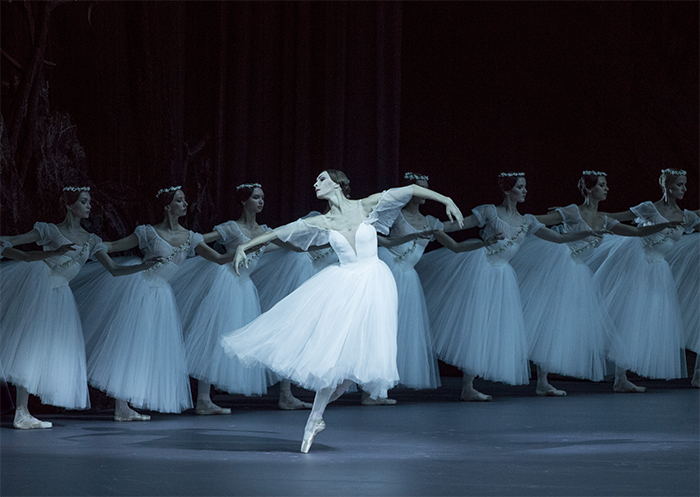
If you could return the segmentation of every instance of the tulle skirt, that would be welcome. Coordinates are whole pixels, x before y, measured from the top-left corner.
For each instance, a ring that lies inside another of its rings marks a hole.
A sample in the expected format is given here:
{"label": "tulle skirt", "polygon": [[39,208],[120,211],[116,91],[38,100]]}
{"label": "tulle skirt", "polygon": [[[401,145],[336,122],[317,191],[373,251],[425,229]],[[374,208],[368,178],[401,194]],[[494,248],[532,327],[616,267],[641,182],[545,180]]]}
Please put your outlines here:
{"label": "tulle skirt", "polygon": [[282,249],[266,253],[259,259],[251,277],[258,291],[261,311],[265,312],[270,309],[285,297],[295,290],[315,274],[311,261],[307,253],[297,252]]}
{"label": "tulle skirt", "polygon": [[681,310],[686,348],[700,354],[700,232],[682,236],[667,257],[676,285]]}
{"label": "tulle skirt", "polygon": [[606,373],[606,353],[614,327],[605,307],[598,284],[593,280],[593,273],[586,264],[577,262],[571,257],[568,245],[547,242],[537,238],[528,238],[516,254],[511,263],[517,274],[523,306],[523,313],[529,350],[529,358],[546,371],[559,374],[598,381],[602,380]]}
{"label": "tulle skirt", "polygon": [[357,383],[374,398],[381,396],[399,381],[396,362],[397,295],[393,276],[385,264],[377,259],[345,266],[330,266],[306,282],[268,311],[246,326],[222,337],[222,344],[229,355],[235,355],[246,363],[265,365],[284,378],[288,378],[305,388],[316,391],[337,385],[348,379]]}
{"label": "tulle skirt", "polygon": [[255,319],[260,313],[257,291],[252,281],[247,277],[238,277],[228,265],[220,265],[212,263],[200,257],[196,257],[187,260],[171,282],[181,315],[185,338],[185,348],[189,373],[193,377],[210,383],[227,392],[248,395],[259,395],[267,392],[267,377],[265,369],[260,367],[248,367],[235,358],[227,357],[219,342],[221,335],[233,328],[241,327]]}
{"label": "tulle skirt", "polygon": [[90,406],[87,384],[85,347],[81,324],[74,297],[69,286],[51,287],[48,266],[43,262],[5,262],[0,269],[0,289],[2,297],[0,307],[0,362],[3,366],[7,381],[23,387],[29,392],[39,397],[43,403],[73,409],[84,409]]}
{"label": "tulle skirt", "polygon": [[[86,332],[88,356],[88,380],[90,384],[115,398],[128,401],[135,407],[162,412],[180,412],[192,407],[192,402],[180,318],[171,287],[167,284],[152,286],[142,273],[114,278],[105,271],[90,272],[91,279],[77,281],[74,290]],[[133,257],[125,260],[116,259],[119,264],[136,262]]]}
{"label": "tulle skirt", "polygon": [[483,250],[454,254],[446,249],[440,249],[424,255],[416,268],[423,284],[435,350],[439,358],[462,369],[466,373],[480,376],[486,379],[516,385],[529,383],[528,351],[520,295],[514,271],[510,265],[490,265]]}
{"label": "tulle skirt", "polygon": [[595,279],[599,282],[606,305],[615,325],[615,331],[612,337],[609,358],[618,365],[646,377],[658,379],[671,379],[685,376],[684,342],[680,309],[675,286],[668,263],[663,259],[653,262],[647,260],[640,239],[630,238],[623,241],[608,257],[595,274]]}
{"label": "tulle skirt", "polygon": [[390,268],[395,279],[398,295],[397,366],[401,385],[415,389],[433,389],[440,386],[440,380],[437,359],[434,354],[426,304],[421,282],[414,268],[404,268],[395,262],[392,254],[385,249],[379,249],[378,255]]}

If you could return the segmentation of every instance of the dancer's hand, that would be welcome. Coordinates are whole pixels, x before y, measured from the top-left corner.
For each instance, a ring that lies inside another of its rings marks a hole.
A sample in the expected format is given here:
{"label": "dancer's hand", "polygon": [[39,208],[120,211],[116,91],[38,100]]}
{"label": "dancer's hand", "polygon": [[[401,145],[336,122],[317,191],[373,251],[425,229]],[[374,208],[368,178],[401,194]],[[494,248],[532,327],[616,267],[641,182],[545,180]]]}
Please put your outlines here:
{"label": "dancer's hand", "polygon": [[61,246],[53,252],[57,255],[61,255],[73,250],[76,250],[79,246],[74,243],[70,243]]}
{"label": "dancer's hand", "polygon": [[505,239],[504,235],[502,233],[498,233],[498,234],[493,235],[485,240],[483,242],[485,247],[491,246],[501,240]]}
{"label": "dancer's hand", "polygon": [[446,207],[446,215],[450,221],[456,221],[462,229],[464,225],[464,218],[460,210],[453,201],[448,197],[445,203]]}
{"label": "dancer's hand", "polygon": [[236,251],[233,263],[235,273],[240,277],[240,272],[239,268],[243,263],[247,269],[248,265],[248,260],[244,250],[240,244],[236,250]]}
{"label": "dancer's hand", "polygon": [[590,236],[592,236],[598,238],[603,238],[603,236],[608,234],[612,234],[612,232],[608,230],[602,229],[600,230],[590,230]]}
{"label": "dancer's hand", "polygon": [[165,261],[164,257],[160,256],[151,259],[145,260],[139,265],[143,270],[151,269],[150,268]]}

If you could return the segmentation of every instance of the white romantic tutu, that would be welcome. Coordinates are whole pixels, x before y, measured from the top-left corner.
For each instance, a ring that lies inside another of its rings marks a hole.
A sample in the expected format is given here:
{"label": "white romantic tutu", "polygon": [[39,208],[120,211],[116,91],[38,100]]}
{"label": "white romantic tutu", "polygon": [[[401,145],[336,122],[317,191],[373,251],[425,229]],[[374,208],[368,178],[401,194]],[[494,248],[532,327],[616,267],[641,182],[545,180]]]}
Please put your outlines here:
{"label": "white romantic tutu", "polygon": [[70,287],[66,285],[52,288],[50,271],[45,262],[6,262],[0,266],[0,359],[8,382],[21,386],[31,393],[41,398],[41,402],[71,409],[84,409],[90,407],[86,375],[85,347],[80,318]]}
{"label": "white romantic tutu", "polygon": [[579,255],[580,259],[587,264],[594,274],[610,255],[616,251],[627,237],[612,235],[605,235],[602,241],[597,247],[586,250]]}
{"label": "white romantic tutu", "polygon": [[265,312],[270,309],[285,297],[295,290],[315,274],[313,266],[307,253],[281,249],[265,253],[257,262],[257,266],[252,273],[251,277],[258,291],[261,311]]}
{"label": "white romantic tutu", "polygon": [[440,249],[424,255],[416,268],[423,284],[435,349],[439,358],[462,369],[466,373],[480,376],[486,379],[516,385],[529,383],[528,353],[519,291],[514,271],[509,264],[491,265],[487,259],[484,250],[455,254],[446,249]]}
{"label": "white romantic tutu", "polygon": [[252,364],[262,363],[284,378],[288,378],[307,389],[317,391],[323,388],[333,387],[348,379],[357,383],[373,397],[379,396],[398,382],[398,373],[396,369],[396,287],[391,272],[383,262],[377,260],[367,263],[346,266],[334,265],[323,270],[247,326],[223,337],[222,344],[228,353]]}
{"label": "white romantic tutu", "polygon": [[556,244],[532,237],[525,241],[511,261],[517,275],[520,287],[530,360],[548,372],[597,381],[602,380],[606,373],[606,352],[614,326],[606,310],[598,285],[593,279],[593,273],[587,265],[572,258],[570,248],[565,244]]}
{"label": "white romantic tutu", "polygon": [[700,233],[695,232],[681,237],[666,258],[669,264],[676,284],[684,330],[685,347],[700,354]]}
{"label": "white romantic tutu", "polygon": [[[180,412],[192,407],[192,402],[179,314],[171,287],[156,274],[142,272],[127,276],[113,277],[104,270],[94,272],[89,280],[77,279],[74,286],[75,295],[86,332],[88,356],[88,380],[90,384],[115,398],[128,401],[135,407],[162,412]],[[118,264],[139,262],[132,258],[115,258]],[[177,271],[176,266],[169,264],[163,271]]]}
{"label": "white romantic tutu", "polygon": [[185,348],[189,372],[193,377],[210,383],[227,392],[248,395],[259,395],[267,392],[267,378],[265,369],[260,367],[247,367],[235,358],[228,358],[219,343],[221,335],[233,328],[241,327],[258,317],[260,313],[257,291],[249,277],[238,277],[228,265],[220,265],[207,261],[199,256],[186,260],[171,282],[181,315],[185,337]]}
{"label": "white romantic tutu", "polygon": [[615,332],[612,337],[609,358],[618,365],[646,377],[660,379],[671,379],[685,376],[684,341],[680,311],[675,284],[668,264],[661,256],[648,261],[640,238],[625,238],[610,254],[594,275],[600,285],[605,303],[615,324]]}
{"label": "white romantic tutu", "polygon": [[427,309],[420,279],[414,268],[396,262],[393,254],[384,248],[379,248],[378,253],[379,258],[385,262],[390,269],[395,279],[398,295],[397,365],[401,384],[407,387],[415,389],[433,389],[440,386],[440,380],[437,360],[434,354]]}

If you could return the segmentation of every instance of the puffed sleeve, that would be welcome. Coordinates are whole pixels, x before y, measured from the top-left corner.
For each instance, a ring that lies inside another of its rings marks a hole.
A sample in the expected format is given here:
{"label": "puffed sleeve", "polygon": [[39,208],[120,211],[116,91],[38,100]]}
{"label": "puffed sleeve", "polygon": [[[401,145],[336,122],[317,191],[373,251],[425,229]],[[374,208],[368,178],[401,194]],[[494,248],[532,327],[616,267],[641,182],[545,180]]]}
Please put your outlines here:
{"label": "puffed sleeve", "polygon": [[562,216],[563,223],[568,224],[573,224],[578,222],[580,217],[579,212],[578,206],[575,204],[571,204],[571,205],[564,207],[557,208],[556,211]]}
{"label": "puffed sleeve", "polygon": [[248,240],[243,234],[235,221],[231,221],[215,226],[214,230],[218,232],[221,237],[219,241],[222,245],[227,245],[231,244],[237,246]]}
{"label": "puffed sleeve", "polygon": [[367,221],[373,225],[377,231],[385,235],[389,234],[390,229],[401,210],[411,199],[413,195],[413,189],[409,186],[398,188],[393,188],[384,192],[379,201],[374,207],[370,213]]}
{"label": "puffed sleeve", "polygon": [[525,214],[525,219],[528,224],[528,234],[535,234],[539,230],[546,226],[538,221],[535,216],[529,214]]}
{"label": "puffed sleeve", "polygon": [[[443,230],[444,228],[444,223],[438,219],[433,216],[427,215],[429,216],[426,216],[430,230],[434,231]],[[434,241],[436,237],[432,236],[431,235],[430,240],[430,241]]]}
{"label": "puffed sleeve", "polygon": [[629,209],[636,215],[635,222],[639,225],[650,224],[654,223],[654,217],[659,213],[651,201],[647,201]]}
{"label": "puffed sleeve", "polygon": [[36,243],[41,246],[52,242],[54,237],[52,237],[50,231],[52,226],[48,223],[42,222],[36,222],[33,228],[39,232],[40,238]]}
{"label": "puffed sleeve", "polygon": [[316,245],[320,246],[329,243],[329,231],[323,228],[311,225],[302,218],[296,221],[280,227],[273,231],[281,241],[291,243],[307,251],[309,246]]}
{"label": "puffed sleeve", "polygon": [[90,238],[91,246],[90,259],[96,260],[95,256],[97,252],[104,251],[105,253],[109,251],[106,245],[99,236],[92,234],[91,233]]}
{"label": "puffed sleeve", "polygon": [[700,217],[693,212],[688,210],[684,210],[684,233],[690,233],[695,230],[700,222]]}
{"label": "puffed sleeve", "polygon": [[200,243],[204,241],[203,235],[196,232],[190,231],[190,245],[188,255],[190,257],[194,257],[196,254],[196,248]]}
{"label": "puffed sleeve", "polygon": [[495,207],[493,204],[486,204],[474,208],[472,211],[477,220],[479,227],[483,227],[490,222],[494,218],[496,214]]}

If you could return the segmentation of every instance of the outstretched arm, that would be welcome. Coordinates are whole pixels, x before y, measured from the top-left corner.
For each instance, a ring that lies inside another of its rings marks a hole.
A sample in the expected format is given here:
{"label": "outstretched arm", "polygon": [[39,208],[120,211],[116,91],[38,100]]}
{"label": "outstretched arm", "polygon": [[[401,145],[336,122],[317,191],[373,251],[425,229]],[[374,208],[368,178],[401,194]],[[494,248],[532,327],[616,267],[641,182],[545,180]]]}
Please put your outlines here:
{"label": "outstretched arm", "polygon": [[245,264],[246,268],[248,264],[246,253],[255,249],[260,246],[274,241],[278,239],[277,234],[273,231],[269,231],[260,235],[237,247],[233,261],[236,274],[240,276],[239,268],[241,264]]}
{"label": "outstretched arm", "polygon": [[100,251],[95,254],[95,258],[103,265],[112,276],[123,276],[143,271],[162,261],[162,258],[156,258],[147,260],[137,265],[117,265],[114,261],[105,251]]}
{"label": "outstretched arm", "polygon": [[[416,185],[410,185],[408,186],[395,189],[400,190],[407,188],[411,188],[411,195],[416,197],[439,202],[446,206],[446,212],[447,216],[450,221],[456,221],[459,226],[463,228],[463,216],[461,212],[454,202],[450,198],[429,189]],[[363,199],[362,204],[366,211],[371,210],[379,202],[382,197],[383,193],[377,193]]]}
{"label": "outstretched arm", "polygon": [[560,213],[556,210],[552,210],[546,214],[540,215],[535,216],[538,221],[546,226],[550,226],[562,223],[563,219]]}
{"label": "outstretched arm", "polygon": [[221,254],[210,247],[203,241],[198,244],[195,248],[196,253],[204,258],[209,261],[221,265],[229,263],[233,261],[235,253],[231,253]]}
{"label": "outstretched arm", "polygon": [[572,242],[584,239],[590,236],[601,237],[608,232],[604,230],[588,230],[561,234],[555,231],[545,227],[542,227],[534,233],[534,235],[546,241],[557,243],[565,243]]}
{"label": "outstretched arm", "polygon": [[37,229],[32,229],[31,231],[23,234],[12,236],[6,236],[0,237],[0,240],[6,241],[15,246],[36,242],[40,240],[41,235]]}
{"label": "outstretched arm", "polygon": [[214,242],[220,239],[221,239],[221,235],[218,231],[214,230],[214,231],[204,234],[203,237],[204,241],[206,244]]}
{"label": "outstretched arm", "polygon": [[457,253],[477,250],[494,244],[499,240],[503,239],[502,234],[494,235],[486,240],[474,239],[469,239],[459,243],[442,231],[436,231],[435,236],[436,240],[445,247],[452,251]]}
{"label": "outstretched arm", "polygon": [[682,223],[675,221],[671,222],[661,223],[653,225],[638,227],[622,224],[617,224],[611,228],[611,232],[617,235],[625,236],[640,237],[648,236],[659,232],[668,228],[674,228]]}
{"label": "outstretched arm", "polygon": [[31,262],[44,260],[54,256],[63,254],[71,250],[76,249],[76,245],[71,243],[62,246],[55,250],[45,251],[22,251],[9,246],[3,247],[2,242],[0,242],[0,252],[2,256],[11,259],[27,262]]}
{"label": "outstretched arm", "polygon": [[630,209],[625,211],[616,213],[603,213],[611,218],[621,222],[635,220],[636,216]]}
{"label": "outstretched arm", "polygon": [[138,246],[138,239],[135,233],[133,233],[126,237],[116,241],[112,242],[104,242],[108,249],[108,253],[120,252],[134,248]]}
{"label": "outstretched arm", "polygon": [[421,231],[401,236],[388,236],[378,235],[377,239],[378,241],[378,245],[384,247],[391,247],[401,245],[417,238],[429,238],[435,234],[435,231],[431,230]]}

